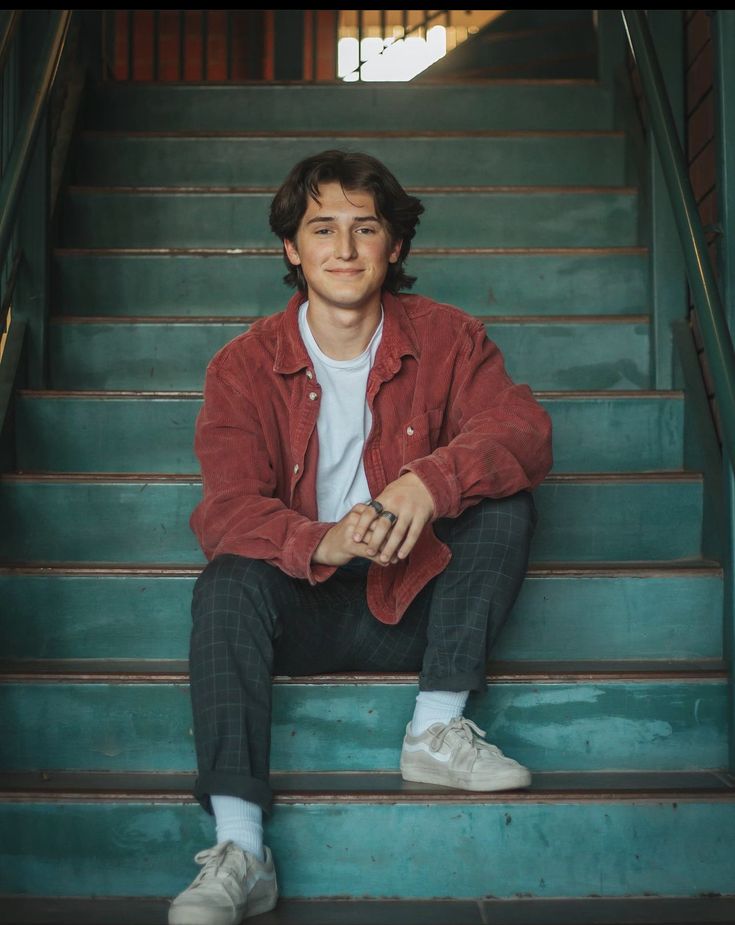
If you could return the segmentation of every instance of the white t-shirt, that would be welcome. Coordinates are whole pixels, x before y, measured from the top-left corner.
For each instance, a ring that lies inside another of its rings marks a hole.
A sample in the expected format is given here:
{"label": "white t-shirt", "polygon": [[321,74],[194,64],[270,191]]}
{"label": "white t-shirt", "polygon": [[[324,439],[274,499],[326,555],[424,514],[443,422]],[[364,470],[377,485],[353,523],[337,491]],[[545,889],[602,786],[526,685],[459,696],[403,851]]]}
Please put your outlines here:
{"label": "white t-shirt", "polygon": [[307,321],[308,301],[299,308],[299,326],[301,335],[314,367],[315,377],[323,390],[317,422],[319,445],[317,476],[318,517],[321,522],[337,522],[357,503],[365,503],[371,496],[364,469],[363,456],[364,445],[370,431],[372,419],[366,396],[368,375],[375,358],[382,335],[383,325],[383,314],[381,305],[381,320],[368,346],[359,356],[348,360],[336,360],[324,354],[316,343]]}

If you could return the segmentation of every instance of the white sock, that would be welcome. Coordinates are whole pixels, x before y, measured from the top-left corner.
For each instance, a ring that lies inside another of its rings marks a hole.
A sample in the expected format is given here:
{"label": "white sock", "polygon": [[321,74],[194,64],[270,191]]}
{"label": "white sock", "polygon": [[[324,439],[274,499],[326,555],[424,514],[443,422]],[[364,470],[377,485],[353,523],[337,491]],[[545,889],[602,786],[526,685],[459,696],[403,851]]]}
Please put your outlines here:
{"label": "white sock", "polygon": [[216,820],[217,842],[232,841],[244,850],[253,854],[262,861],[265,861],[263,842],[262,810],[259,805],[234,796],[224,795],[211,795],[210,797]]}
{"label": "white sock", "polygon": [[415,711],[411,723],[411,735],[420,735],[431,725],[437,722],[448,723],[454,718],[462,715],[470,691],[420,691],[416,699]]}

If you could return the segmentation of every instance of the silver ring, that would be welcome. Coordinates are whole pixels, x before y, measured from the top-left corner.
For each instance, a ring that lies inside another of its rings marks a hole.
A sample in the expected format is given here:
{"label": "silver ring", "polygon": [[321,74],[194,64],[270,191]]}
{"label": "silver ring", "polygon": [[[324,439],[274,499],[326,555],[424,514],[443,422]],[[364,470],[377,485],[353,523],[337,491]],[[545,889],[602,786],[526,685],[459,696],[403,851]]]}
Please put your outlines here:
{"label": "silver ring", "polygon": [[369,507],[372,507],[380,516],[383,512],[383,507],[381,503],[376,500],[372,499],[365,504]]}
{"label": "silver ring", "polygon": [[387,510],[383,510],[379,515],[388,519],[391,525],[395,524],[398,518],[395,514]]}

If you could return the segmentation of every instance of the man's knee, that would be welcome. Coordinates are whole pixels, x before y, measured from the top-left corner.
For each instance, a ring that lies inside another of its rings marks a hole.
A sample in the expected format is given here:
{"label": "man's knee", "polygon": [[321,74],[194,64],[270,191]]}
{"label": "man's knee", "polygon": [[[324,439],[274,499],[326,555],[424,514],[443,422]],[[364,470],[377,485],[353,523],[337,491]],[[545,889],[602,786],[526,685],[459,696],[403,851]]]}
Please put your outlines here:
{"label": "man's knee", "polygon": [[231,554],[223,554],[212,559],[198,577],[194,587],[192,601],[192,618],[195,632],[206,628],[215,623],[225,628],[229,626],[239,626],[251,619],[261,620],[270,615],[273,609],[269,600],[282,580],[288,578],[281,571],[264,561]]}
{"label": "man's knee", "polygon": [[522,536],[533,532],[538,519],[538,514],[533,494],[529,491],[524,490],[513,495],[497,499],[493,498],[484,500],[481,504],[485,511],[489,512],[490,516],[507,518],[510,531]]}
{"label": "man's knee", "polygon": [[485,539],[491,543],[501,542],[513,546],[523,546],[530,542],[538,519],[538,514],[533,495],[530,491],[524,490],[513,495],[500,498],[486,498],[468,508],[457,518],[436,522],[437,536],[451,544],[452,535],[458,530],[471,531],[476,537],[477,542],[482,543]]}

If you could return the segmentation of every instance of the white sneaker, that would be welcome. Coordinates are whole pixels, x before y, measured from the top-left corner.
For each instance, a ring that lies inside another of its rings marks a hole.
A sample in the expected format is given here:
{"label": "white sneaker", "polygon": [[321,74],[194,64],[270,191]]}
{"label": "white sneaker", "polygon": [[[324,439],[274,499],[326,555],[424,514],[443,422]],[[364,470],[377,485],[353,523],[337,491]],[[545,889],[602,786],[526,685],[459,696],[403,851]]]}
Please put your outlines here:
{"label": "white sneaker", "polygon": [[227,841],[198,853],[194,861],[204,866],[192,884],[174,899],[169,908],[168,919],[169,925],[236,925],[244,919],[273,909],[278,899],[277,881],[271,851],[265,847],[265,863],[249,852],[245,852],[233,842]]}
{"label": "white sneaker", "polygon": [[486,733],[470,720],[461,716],[455,718],[448,724],[434,723],[423,733],[417,736],[411,734],[411,722],[407,726],[400,759],[400,770],[404,780],[442,785],[476,791],[494,791],[527,787],[532,780],[529,770],[514,760],[505,756],[499,748],[484,741]]}

